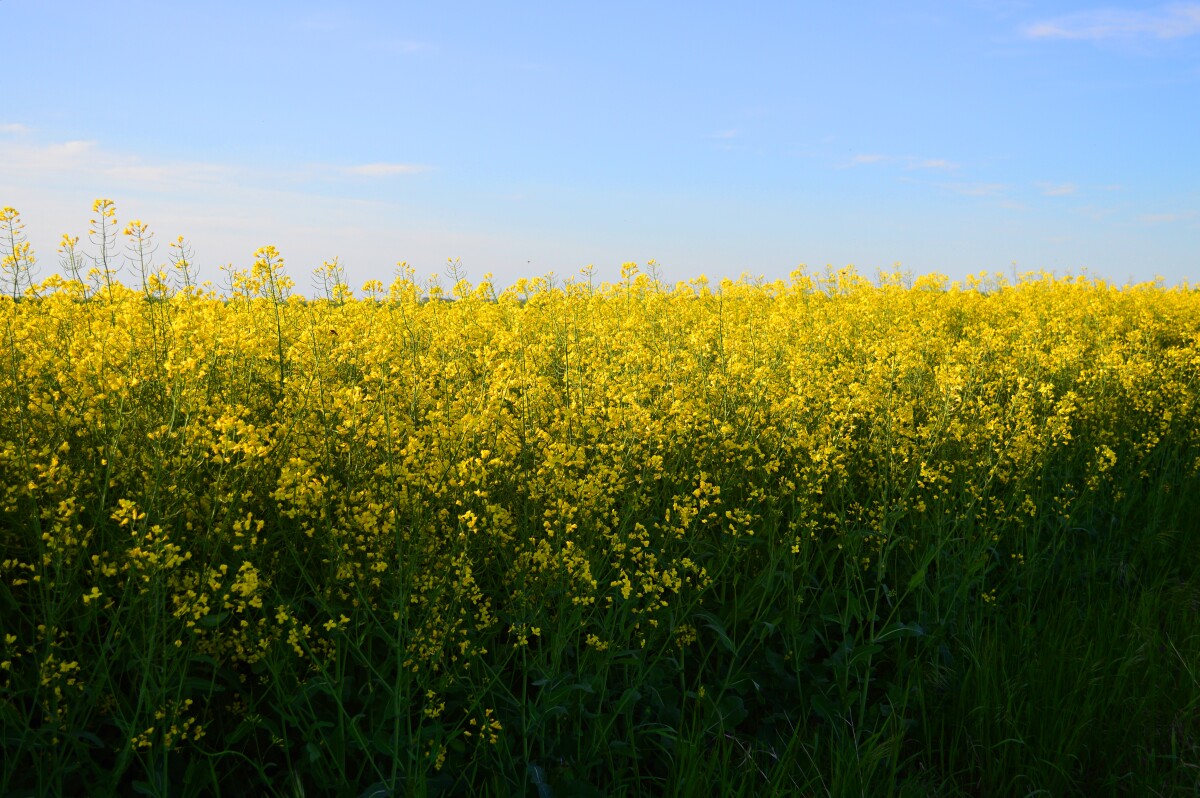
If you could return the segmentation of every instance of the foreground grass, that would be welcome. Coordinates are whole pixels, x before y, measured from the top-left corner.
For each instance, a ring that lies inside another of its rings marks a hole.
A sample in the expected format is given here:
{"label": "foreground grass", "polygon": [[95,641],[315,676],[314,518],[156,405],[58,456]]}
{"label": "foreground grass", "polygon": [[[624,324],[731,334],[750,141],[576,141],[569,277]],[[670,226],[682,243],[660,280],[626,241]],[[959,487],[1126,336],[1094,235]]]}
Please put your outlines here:
{"label": "foreground grass", "polygon": [[4,348],[0,417],[1,794],[298,795],[939,795],[1196,794],[1200,789],[1200,459],[1196,389],[1200,368],[1200,294],[1036,277],[1015,285],[869,284],[850,273],[781,284],[664,287],[629,268],[622,285],[524,283],[503,294],[459,282],[452,303],[406,276],[355,301],[341,285],[324,301],[292,299],[275,253],[266,251],[227,297],[98,283],[49,281],[20,301],[0,303]]}

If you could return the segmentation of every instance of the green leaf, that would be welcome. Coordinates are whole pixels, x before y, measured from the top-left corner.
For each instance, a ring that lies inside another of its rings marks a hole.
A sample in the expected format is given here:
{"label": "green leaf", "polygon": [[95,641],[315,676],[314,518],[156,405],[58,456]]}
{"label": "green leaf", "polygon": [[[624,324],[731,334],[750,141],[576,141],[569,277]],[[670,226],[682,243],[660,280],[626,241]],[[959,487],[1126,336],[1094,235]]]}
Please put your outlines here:
{"label": "green leaf", "polygon": [[107,747],[104,743],[98,736],[91,732],[81,730],[73,733],[73,736],[85,742],[93,748],[102,749]]}
{"label": "green leaf", "polygon": [[554,794],[546,780],[546,775],[544,769],[540,766],[534,763],[528,763],[526,767],[526,774],[529,780],[536,786],[539,798],[553,798]]}
{"label": "green leaf", "polygon": [[200,694],[205,695],[220,693],[225,692],[226,688],[222,685],[216,682],[211,678],[205,678],[190,676],[183,679],[183,687],[185,694],[192,695]]}
{"label": "green leaf", "polygon": [[395,794],[389,785],[385,782],[377,782],[365,788],[359,795],[358,798],[390,798]]}
{"label": "green leaf", "polygon": [[883,651],[883,646],[878,644],[871,644],[855,648],[851,653],[846,664],[850,667],[861,660],[868,660],[876,654]]}
{"label": "green leaf", "polygon": [[621,696],[616,705],[615,712],[621,712],[640,701],[642,695],[641,691],[636,688],[631,686],[624,691]]}
{"label": "green leaf", "polygon": [[900,637],[915,637],[924,636],[926,633],[925,629],[919,624],[915,622],[911,622],[902,624],[895,622],[886,626],[875,635],[872,641],[877,643],[888,639]]}
{"label": "green leaf", "polygon": [[724,648],[730,652],[736,654],[737,649],[733,642],[728,635],[720,619],[711,613],[704,611],[699,611],[693,616],[703,622],[704,626],[713,631],[716,635],[718,640]]}
{"label": "green leaf", "polygon": [[844,709],[843,707],[831,701],[821,693],[814,693],[810,700],[810,704],[814,712],[823,720],[830,722],[841,720]]}
{"label": "green leaf", "polygon": [[748,717],[748,712],[741,697],[735,694],[726,694],[721,699],[718,706],[723,728],[733,729]]}

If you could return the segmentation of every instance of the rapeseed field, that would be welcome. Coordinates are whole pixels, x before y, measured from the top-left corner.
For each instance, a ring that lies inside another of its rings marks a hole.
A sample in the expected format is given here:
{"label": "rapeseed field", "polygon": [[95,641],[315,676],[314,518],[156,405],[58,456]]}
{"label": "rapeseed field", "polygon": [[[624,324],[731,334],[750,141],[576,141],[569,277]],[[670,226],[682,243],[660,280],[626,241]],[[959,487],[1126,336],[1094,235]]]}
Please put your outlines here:
{"label": "rapeseed field", "polygon": [[1200,290],[1036,273],[1007,279],[795,271],[788,280],[663,283],[650,266],[624,265],[620,280],[531,278],[506,288],[468,281],[454,261],[443,279],[423,280],[402,263],[394,280],[350,288],[336,260],[315,271],[316,298],[301,297],[275,248],[258,250],[252,268],[227,270],[225,286],[198,285],[185,240],[173,241],[159,264],[147,224],[119,224],[113,203],[98,200],[89,244],[63,238],[61,275],[39,280],[15,210],[3,212],[4,296],[0,300],[0,794],[297,795],[845,795],[1188,794],[1200,785]]}

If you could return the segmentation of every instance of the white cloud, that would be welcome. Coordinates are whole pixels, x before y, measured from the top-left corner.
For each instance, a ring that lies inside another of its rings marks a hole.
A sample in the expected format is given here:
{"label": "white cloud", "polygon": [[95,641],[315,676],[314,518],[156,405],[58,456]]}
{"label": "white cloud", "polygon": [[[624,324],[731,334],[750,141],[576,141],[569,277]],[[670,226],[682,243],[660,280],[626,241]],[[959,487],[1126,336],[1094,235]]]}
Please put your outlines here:
{"label": "white cloud", "polygon": [[929,158],[925,159],[910,159],[909,169],[926,169],[951,171],[957,169],[959,165],[946,159],[936,158]]}
{"label": "white cloud", "polygon": [[95,141],[33,142],[0,139],[0,163],[6,164],[6,177],[32,186],[50,180],[77,186],[86,182],[105,186],[107,191],[140,190],[175,192],[214,187],[261,186],[285,184],[300,185],[355,176],[373,178],[424,173],[431,170],[427,165],[408,163],[380,162],[341,167],[325,164],[305,164],[283,169],[250,168],[232,163],[206,162],[148,158],[106,148]]}
{"label": "white cloud", "polygon": [[1075,184],[1069,183],[1055,184],[1046,182],[1042,182],[1037,184],[1043,195],[1048,197],[1067,196],[1077,193],[1078,188]]}
{"label": "white cloud", "polygon": [[9,174],[26,173],[65,172],[87,167],[87,154],[95,148],[95,142],[89,141],[77,140],[57,143],[39,145],[11,142],[0,142],[0,156],[9,164],[8,168]]}
{"label": "white cloud", "polygon": [[931,158],[908,155],[891,155],[875,153],[866,153],[853,156],[850,162],[850,166],[877,164],[902,164],[909,170],[919,169],[951,171],[957,169],[959,165],[943,158]]}
{"label": "white cloud", "polygon": [[1025,26],[1022,31],[1026,37],[1036,39],[1096,40],[1119,38],[1146,37],[1161,39],[1174,39],[1200,34],[1200,3],[1186,3],[1167,6],[1154,10],[1095,9],[1044,20]]}
{"label": "white cloud", "polygon": [[154,165],[131,162],[98,168],[99,173],[120,183],[160,186],[177,185],[181,183],[195,183],[218,184],[229,179],[235,170],[225,165],[198,163],[179,163]]}
{"label": "white cloud", "polygon": [[1007,187],[1005,184],[976,182],[974,183],[963,183],[941,184],[941,187],[954,193],[965,196],[982,197],[992,197],[1000,195]]}
{"label": "white cloud", "polygon": [[1115,215],[1119,210],[1115,208],[1090,204],[1074,209],[1074,212],[1079,214],[1093,221],[1102,221]]}
{"label": "white cloud", "polygon": [[222,164],[166,160],[155,162],[136,156],[104,149],[96,142],[87,139],[52,143],[32,143],[0,142],[0,161],[7,163],[10,177],[23,176],[32,183],[53,178],[69,178],[73,184],[88,179],[102,179],[106,187],[156,190],[178,190],[201,184],[210,185],[229,180],[237,170]]}
{"label": "white cloud", "polygon": [[379,177],[397,175],[406,175],[417,174],[429,171],[429,167],[421,164],[399,163],[384,163],[380,162],[346,167],[343,171],[348,174],[372,177]]}
{"label": "white cloud", "polygon": [[710,135],[710,138],[721,140],[731,140],[738,137],[739,133],[739,129],[734,128],[716,132]]}
{"label": "white cloud", "polygon": [[0,133],[12,135],[16,135],[28,133],[30,129],[25,125],[18,123],[2,123],[0,126]]}
{"label": "white cloud", "polygon": [[1143,223],[1152,225],[1159,224],[1167,224],[1187,220],[1196,216],[1195,211],[1183,211],[1183,212],[1149,214],[1143,214],[1140,218]]}

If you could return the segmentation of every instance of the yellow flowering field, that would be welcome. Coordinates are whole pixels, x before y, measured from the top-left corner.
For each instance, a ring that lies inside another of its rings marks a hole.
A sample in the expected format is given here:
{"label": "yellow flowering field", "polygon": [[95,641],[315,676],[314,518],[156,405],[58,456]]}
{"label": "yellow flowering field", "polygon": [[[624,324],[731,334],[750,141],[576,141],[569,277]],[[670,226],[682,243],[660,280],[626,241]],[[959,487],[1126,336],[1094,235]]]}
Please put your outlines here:
{"label": "yellow flowering field", "polygon": [[[1092,278],[1029,274],[1016,281],[797,271],[787,280],[665,283],[627,263],[619,281],[527,279],[501,290],[488,280],[419,280],[411,268],[352,292],[335,261],[317,270],[318,299],[301,297],[270,246],[220,288],[196,285],[180,239],[168,264],[156,266],[142,222],[118,230],[113,207],[98,204],[99,250],[85,260],[75,239],[63,240],[64,277],[21,278],[33,255],[9,246],[4,267],[12,288],[0,302],[0,715],[5,747],[1,794],[105,793],[193,794],[708,794],[719,783],[731,794],[990,791],[1194,786],[1197,757],[1200,587],[1187,573],[1196,562],[1200,477],[1200,292],[1191,287],[1115,286]],[[1063,645],[1066,628],[1096,642],[1096,659]],[[1081,717],[1043,725],[1047,700]],[[1017,673],[1032,704],[1012,708]],[[1030,783],[1004,782],[1019,767]]]}

